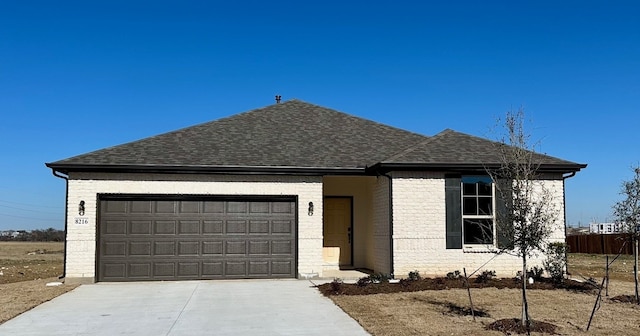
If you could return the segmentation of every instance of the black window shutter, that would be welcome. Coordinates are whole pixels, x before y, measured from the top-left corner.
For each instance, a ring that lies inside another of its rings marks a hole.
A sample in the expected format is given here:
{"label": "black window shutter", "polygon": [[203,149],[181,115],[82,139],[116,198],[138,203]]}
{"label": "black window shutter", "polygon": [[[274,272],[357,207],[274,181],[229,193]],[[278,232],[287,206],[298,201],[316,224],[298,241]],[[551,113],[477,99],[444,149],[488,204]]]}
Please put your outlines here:
{"label": "black window shutter", "polygon": [[461,204],[461,177],[447,177],[445,180],[445,190],[446,212],[446,249],[462,249],[462,227]]}
{"label": "black window shutter", "polygon": [[502,179],[497,181],[496,200],[496,225],[497,245],[499,249],[513,249],[514,245],[513,238],[513,232],[509,229],[510,227],[507,222],[511,219],[510,210],[513,199],[512,196],[511,180]]}

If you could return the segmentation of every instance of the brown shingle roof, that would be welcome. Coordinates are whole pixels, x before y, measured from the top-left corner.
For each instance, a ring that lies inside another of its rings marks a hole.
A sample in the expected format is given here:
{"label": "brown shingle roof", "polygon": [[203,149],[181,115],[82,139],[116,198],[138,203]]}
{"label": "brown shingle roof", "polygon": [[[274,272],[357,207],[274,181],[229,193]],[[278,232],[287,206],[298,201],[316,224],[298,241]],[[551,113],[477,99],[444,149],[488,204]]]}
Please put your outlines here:
{"label": "brown shingle roof", "polygon": [[[297,100],[292,100],[279,104],[272,105],[202,124],[46,164],[55,170],[65,173],[72,171],[210,171],[233,172],[277,172],[288,173],[296,171],[319,173],[341,172],[364,173],[367,166],[378,165],[404,165],[416,168],[442,167],[448,165],[479,165],[496,161],[495,142],[449,130],[445,130],[432,138]],[[564,171],[575,171],[585,166],[547,156],[539,155],[544,162],[561,167]]]}

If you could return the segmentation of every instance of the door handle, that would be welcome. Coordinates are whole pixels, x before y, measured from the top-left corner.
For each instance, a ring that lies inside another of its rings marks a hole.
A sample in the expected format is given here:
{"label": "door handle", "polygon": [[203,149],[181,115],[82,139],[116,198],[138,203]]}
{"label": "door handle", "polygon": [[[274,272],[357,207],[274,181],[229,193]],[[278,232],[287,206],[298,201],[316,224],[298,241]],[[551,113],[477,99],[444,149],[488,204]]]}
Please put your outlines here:
{"label": "door handle", "polygon": [[351,234],[352,230],[350,226],[348,229],[348,243],[351,244],[352,244],[352,232]]}

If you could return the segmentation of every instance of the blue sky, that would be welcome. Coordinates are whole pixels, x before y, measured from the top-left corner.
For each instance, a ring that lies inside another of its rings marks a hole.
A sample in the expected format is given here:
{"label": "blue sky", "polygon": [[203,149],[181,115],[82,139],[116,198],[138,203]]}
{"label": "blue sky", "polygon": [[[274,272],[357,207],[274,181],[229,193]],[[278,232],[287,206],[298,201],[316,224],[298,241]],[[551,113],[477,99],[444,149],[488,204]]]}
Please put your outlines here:
{"label": "blue sky", "polygon": [[566,182],[567,221],[574,225],[611,219],[611,205],[619,199],[620,182],[633,176],[629,167],[640,163],[638,132],[640,105],[640,6],[634,1],[539,1],[528,3],[512,1],[244,1],[2,1],[0,5],[0,229],[64,228],[65,181],[54,177],[45,163],[273,104],[273,96],[280,93],[284,100],[295,98],[431,136],[446,128],[494,139],[496,120],[508,110],[524,107],[533,141],[539,142],[538,151],[590,166]]}

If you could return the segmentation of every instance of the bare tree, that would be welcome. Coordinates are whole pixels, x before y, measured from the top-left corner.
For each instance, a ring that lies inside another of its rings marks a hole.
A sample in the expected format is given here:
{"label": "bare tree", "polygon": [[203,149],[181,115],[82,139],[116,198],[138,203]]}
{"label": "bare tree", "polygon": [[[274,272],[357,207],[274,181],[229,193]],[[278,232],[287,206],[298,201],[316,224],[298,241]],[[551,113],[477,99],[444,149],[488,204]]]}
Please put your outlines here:
{"label": "bare tree", "polygon": [[635,297],[636,303],[640,305],[638,271],[638,242],[640,235],[640,165],[632,168],[634,172],[634,176],[631,180],[622,182],[621,193],[625,198],[617,203],[613,206],[614,215],[618,224],[622,226],[622,230],[634,244],[634,269],[635,291]]}
{"label": "bare tree", "polygon": [[559,215],[559,210],[554,203],[553,194],[546,186],[539,173],[540,161],[540,155],[535,153],[529,142],[531,137],[524,130],[524,112],[522,108],[515,112],[511,111],[507,112],[503,125],[505,134],[497,148],[501,160],[498,167],[486,169],[496,185],[497,204],[505,204],[496,210],[496,227],[499,253],[506,253],[520,257],[522,264],[521,290],[522,294],[522,313],[521,317],[522,325],[529,330],[531,325],[527,297],[527,283],[528,259],[545,249]]}

